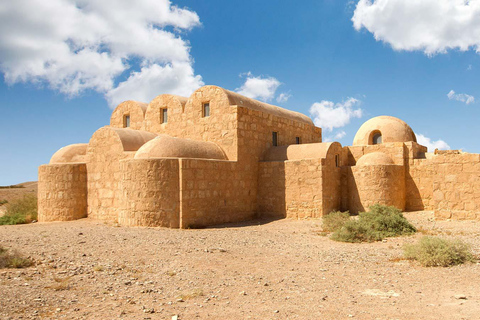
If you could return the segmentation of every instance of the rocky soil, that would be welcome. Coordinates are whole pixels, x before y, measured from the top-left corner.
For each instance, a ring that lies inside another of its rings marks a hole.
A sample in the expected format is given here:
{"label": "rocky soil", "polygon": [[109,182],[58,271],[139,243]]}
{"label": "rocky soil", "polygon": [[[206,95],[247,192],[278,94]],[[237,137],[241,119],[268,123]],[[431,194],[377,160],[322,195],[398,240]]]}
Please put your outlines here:
{"label": "rocky soil", "polygon": [[15,226],[0,226],[0,246],[17,250],[35,260],[35,265],[25,269],[0,269],[0,319],[353,319],[480,319],[480,264],[474,263],[448,268],[425,268],[412,261],[401,260],[403,244],[414,242],[424,234],[438,234],[448,237],[459,237],[471,244],[476,255],[480,254],[480,222],[452,221],[434,222],[431,211],[405,214],[422,232],[410,237],[391,238],[384,242],[361,244],[335,243],[321,233],[321,220],[293,220],[261,221],[197,230],[175,230],[160,228],[126,228],[87,219],[72,222],[52,223],[39,223]]}

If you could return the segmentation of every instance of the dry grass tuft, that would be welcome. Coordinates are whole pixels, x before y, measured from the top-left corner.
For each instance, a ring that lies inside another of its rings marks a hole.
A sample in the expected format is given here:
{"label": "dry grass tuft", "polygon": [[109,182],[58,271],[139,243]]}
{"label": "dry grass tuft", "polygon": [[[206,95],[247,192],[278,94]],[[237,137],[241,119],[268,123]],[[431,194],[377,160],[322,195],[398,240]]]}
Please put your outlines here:
{"label": "dry grass tuft", "polygon": [[196,288],[198,289],[195,289],[190,292],[181,294],[177,299],[180,299],[184,301],[198,297],[203,296],[204,296],[204,293],[202,289]]}
{"label": "dry grass tuft", "polygon": [[8,252],[8,250],[0,246],[0,268],[25,268],[31,266],[33,263],[30,259],[23,257],[20,253],[16,251]]}
{"label": "dry grass tuft", "polygon": [[474,257],[468,244],[458,239],[450,240],[437,237],[425,236],[415,244],[405,245],[404,250],[405,259],[416,260],[423,266],[428,267],[434,267],[438,266],[445,267],[452,266],[474,261]]}
{"label": "dry grass tuft", "polygon": [[54,282],[52,285],[45,287],[57,291],[69,290],[71,288],[70,283],[72,276],[71,276],[63,278],[57,277],[55,277],[53,278]]}
{"label": "dry grass tuft", "polygon": [[96,266],[92,269],[96,272],[100,272],[104,271],[104,268],[102,266],[98,265]]}

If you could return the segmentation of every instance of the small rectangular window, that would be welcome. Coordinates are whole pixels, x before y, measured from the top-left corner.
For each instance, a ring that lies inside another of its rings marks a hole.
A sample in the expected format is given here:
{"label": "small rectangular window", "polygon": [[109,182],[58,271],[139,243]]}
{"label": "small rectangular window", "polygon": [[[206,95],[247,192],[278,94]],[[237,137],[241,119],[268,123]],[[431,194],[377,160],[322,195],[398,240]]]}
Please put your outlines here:
{"label": "small rectangular window", "polygon": [[274,146],[278,146],[278,132],[272,132],[272,145]]}
{"label": "small rectangular window", "polygon": [[123,124],[125,129],[126,128],[130,127],[130,115],[124,115]]}
{"label": "small rectangular window", "polygon": [[209,103],[203,103],[203,117],[209,117],[210,115],[210,108]]}
{"label": "small rectangular window", "polygon": [[167,123],[168,118],[167,109],[168,108],[163,108],[161,109],[160,118],[160,123]]}
{"label": "small rectangular window", "polygon": [[336,154],[335,157],[335,163],[336,167],[340,167],[340,159],[338,154]]}
{"label": "small rectangular window", "polygon": [[301,138],[300,137],[296,137],[296,144],[301,144]]}

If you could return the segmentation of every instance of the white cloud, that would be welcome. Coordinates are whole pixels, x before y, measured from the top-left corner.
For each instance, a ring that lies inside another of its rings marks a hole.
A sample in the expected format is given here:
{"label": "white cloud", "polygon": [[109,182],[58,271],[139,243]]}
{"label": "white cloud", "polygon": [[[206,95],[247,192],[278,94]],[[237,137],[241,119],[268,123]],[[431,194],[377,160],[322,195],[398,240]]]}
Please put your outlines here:
{"label": "white cloud", "polygon": [[[118,100],[114,96],[116,92],[128,93],[125,85],[115,89],[115,83],[123,73],[136,71],[131,65],[139,64],[158,71],[154,74],[158,79],[152,83],[161,84],[152,95],[145,95],[146,89],[139,96],[135,90],[130,92],[129,99],[136,99],[141,95],[147,101],[157,94],[180,90],[165,79],[170,76],[170,82],[180,84],[197,82],[197,86],[203,83],[192,72],[170,72],[173,65],[193,65],[189,50],[189,44],[179,36],[181,30],[188,30],[200,24],[199,17],[195,12],[173,6],[169,0],[104,0],[100,1],[92,0],[16,0],[0,2],[0,69],[8,83],[25,82],[45,83],[51,88],[71,96],[81,93],[86,90],[94,90],[107,95],[111,101]],[[140,79],[134,72],[127,81],[131,83]],[[164,27],[173,27],[173,31],[167,31]],[[132,84],[132,89],[140,86]],[[177,79],[179,75],[187,78]]]}
{"label": "white cloud", "polygon": [[276,101],[279,103],[283,103],[287,102],[292,95],[288,93],[281,93],[277,96]]}
{"label": "white cloud", "polygon": [[353,109],[361,104],[359,100],[349,97],[347,101],[340,103],[336,103],[329,101],[323,101],[315,103],[310,107],[310,113],[315,125],[320,127],[324,130],[331,132],[334,128],[338,128],[343,127],[349,123],[352,118],[361,118],[363,114],[363,110],[361,108]]}
{"label": "white cloud", "polygon": [[240,76],[246,76],[245,83],[241,87],[236,89],[235,91],[247,97],[264,101],[268,101],[273,99],[275,95],[276,90],[282,83],[273,77],[266,77],[260,76],[256,77],[251,74],[251,72],[246,73]]}
{"label": "white cloud", "polygon": [[343,131],[338,131],[335,135],[331,136],[328,136],[323,139],[324,142],[328,142],[337,141],[341,139],[346,136],[346,132],[342,130]]}
{"label": "white cloud", "polygon": [[453,91],[452,89],[447,95],[450,100],[454,100],[458,101],[463,102],[468,105],[468,104],[476,102],[475,101],[475,97],[467,94],[460,93],[460,94],[455,93],[454,89]]}
{"label": "white cloud", "polygon": [[448,150],[451,148],[450,147],[445,141],[441,140],[433,141],[429,138],[421,134],[416,134],[417,140],[418,143],[428,148],[428,152],[434,152],[436,148],[437,149],[442,150]]}
{"label": "white cloud", "polygon": [[129,78],[107,93],[106,96],[111,106],[115,106],[123,101],[128,100],[149,101],[161,92],[165,92],[182,96],[188,96],[199,87],[203,85],[201,76],[195,76],[193,69],[189,63],[184,62],[182,63],[174,63],[163,66],[157,64],[153,64],[149,66],[142,67],[141,71],[132,73]]}
{"label": "white cloud", "polygon": [[341,139],[346,136],[346,132],[344,131],[339,131],[334,137],[335,140],[337,140]]}
{"label": "white cloud", "polygon": [[365,28],[372,33],[377,41],[383,41],[390,44],[395,50],[422,51],[429,55],[444,53],[449,49],[457,49],[464,51],[474,48],[478,53],[480,49],[480,0],[374,0],[360,0],[357,5],[352,19],[355,29],[359,30]]}

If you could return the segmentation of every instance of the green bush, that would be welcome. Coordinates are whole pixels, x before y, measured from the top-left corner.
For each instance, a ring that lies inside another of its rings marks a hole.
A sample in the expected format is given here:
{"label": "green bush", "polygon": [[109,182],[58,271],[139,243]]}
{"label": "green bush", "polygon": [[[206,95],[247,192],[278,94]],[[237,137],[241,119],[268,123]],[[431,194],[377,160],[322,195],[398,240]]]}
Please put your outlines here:
{"label": "green bush", "polygon": [[426,267],[439,266],[445,267],[462,264],[468,261],[473,261],[474,259],[469,245],[462,241],[457,239],[455,240],[449,240],[437,237],[425,236],[420,239],[418,243],[404,246],[404,254],[405,258],[419,261],[421,265]]}
{"label": "green bush", "polygon": [[0,206],[8,203],[8,201],[4,199],[2,200],[0,200]]}
{"label": "green bush", "polygon": [[0,218],[0,225],[9,225],[29,223],[32,221],[37,219],[37,197],[34,195],[26,195],[21,199],[17,200],[9,204],[9,205],[4,216]]}
{"label": "green bush", "polygon": [[27,258],[25,258],[18,253],[19,252],[14,251],[11,253],[7,252],[9,251],[1,246],[0,247],[0,268],[23,268],[28,267],[32,265],[32,261]]}
{"label": "green bush", "polygon": [[383,240],[385,238],[415,233],[416,231],[415,227],[409,223],[400,210],[392,206],[386,206],[377,204],[370,207],[370,211],[360,213],[357,220],[349,220],[340,228],[335,231],[331,237],[333,240],[345,242],[370,242]]}
{"label": "green bush", "polygon": [[336,211],[334,211],[330,213],[329,214],[322,217],[322,227],[323,231],[328,232],[333,232],[341,228],[346,222],[350,220],[350,215],[348,211],[344,212]]}

